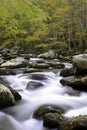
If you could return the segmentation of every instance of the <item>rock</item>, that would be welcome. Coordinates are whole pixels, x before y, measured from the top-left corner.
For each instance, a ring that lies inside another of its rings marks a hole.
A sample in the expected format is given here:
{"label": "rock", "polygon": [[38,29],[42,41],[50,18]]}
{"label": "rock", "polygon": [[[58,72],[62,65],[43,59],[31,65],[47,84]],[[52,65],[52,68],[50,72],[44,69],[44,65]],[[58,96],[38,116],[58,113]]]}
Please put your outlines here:
{"label": "rock", "polygon": [[35,89],[43,86],[43,84],[39,82],[34,81],[30,81],[27,85],[27,87],[26,88],[30,90],[34,90],[32,89],[36,90]]}
{"label": "rock", "polygon": [[25,70],[24,69],[23,73],[27,73],[38,72],[42,72],[42,70],[40,69],[33,68],[29,68]]}
{"label": "rock", "polygon": [[12,94],[13,94],[15,101],[21,100],[22,97],[21,96],[17,91],[13,89],[9,86],[10,87],[8,87]]}
{"label": "rock", "polygon": [[15,90],[8,85],[9,84],[5,82],[7,81],[4,81],[1,77],[0,79],[0,83],[10,90],[14,97],[15,101],[17,101],[21,99],[21,95]]}
{"label": "rock", "polygon": [[31,73],[29,77],[32,79],[37,80],[46,80],[47,79],[45,75],[44,74],[32,73],[32,75]]}
{"label": "rock", "polygon": [[75,74],[74,69],[75,68],[66,68],[62,70],[61,69],[60,76],[66,77],[71,76]]}
{"label": "rock", "polygon": [[15,71],[11,70],[12,69],[1,68],[0,71],[0,75],[15,75],[16,74]]}
{"label": "rock", "polygon": [[43,119],[43,118],[46,113],[51,113],[49,112],[56,113],[64,113],[64,109],[62,107],[54,105],[44,105],[40,107],[34,112],[34,113],[33,117],[37,119]]}
{"label": "rock", "polygon": [[81,55],[77,55],[73,56],[72,60],[73,64],[76,68],[82,69],[84,69],[82,70],[87,69],[87,54],[79,54]]}
{"label": "rock", "polygon": [[68,124],[65,129],[66,130],[87,130],[87,115],[79,115],[81,116],[73,117],[71,118]]}
{"label": "rock", "polygon": [[36,64],[35,68],[42,69],[48,69],[49,67],[49,65],[44,63],[39,63],[41,64]]}
{"label": "rock", "polygon": [[59,69],[62,69],[66,66],[64,64],[55,62],[48,62],[48,65],[51,67]]}
{"label": "rock", "polygon": [[49,67],[49,65],[45,63],[41,63],[31,62],[33,63],[29,63],[29,67],[33,68],[42,69],[48,69]]}
{"label": "rock", "polygon": [[60,83],[65,86],[66,85],[70,86],[74,89],[82,91],[87,91],[87,76],[74,76],[76,77],[71,76],[71,77],[64,78],[60,80]]}
{"label": "rock", "polygon": [[13,106],[15,104],[15,100],[14,97],[9,89],[10,88],[5,87],[4,85],[0,83],[0,109],[3,108],[10,107],[8,106]]}
{"label": "rock", "polygon": [[49,59],[54,59],[55,58],[55,54],[53,50],[50,50],[50,51],[43,53],[37,56],[40,58]]}
{"label": "rock", "polygon": [[58,58],[59,59],[62,61],[66,61],[71,62],[72,56],[67,55],[69,56],[59,55]]}
{"label": "rock", "polygon": [[46,113],[43,118],[43,126],[48,128],[55,129],[57,128],[59,130],[63,130],[63,125],[64,119],[62,115],[58,113],[53,113],[49,112],[51,113]]}
{"label": "rock", "polygon": [[26,67],[28,64],[27,60],[23,59],[25,58],[19,57],[17,58],[16,58],[9,60],[6,62],[2,64],[1,63],[1,67],[8,68],[15,68]]}
{"label": "rock", "polygon": [[79,54],[81,55],[76,55],[72,57],[72,62],[76,69],[76,75],[78,75],[87,74],[87,54]]}

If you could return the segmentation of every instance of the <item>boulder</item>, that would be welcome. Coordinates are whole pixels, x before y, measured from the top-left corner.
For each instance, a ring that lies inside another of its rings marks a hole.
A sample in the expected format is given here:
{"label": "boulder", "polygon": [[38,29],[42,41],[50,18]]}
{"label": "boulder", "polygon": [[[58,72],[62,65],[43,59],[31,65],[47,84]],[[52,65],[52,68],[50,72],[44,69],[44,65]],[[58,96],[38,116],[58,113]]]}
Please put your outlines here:
{"label": "boulder", "polygon": [[76,55],[72,57],[72,62],[73,64],[76,69],[76,75],[78,75],[87,74],[87,54],[79,54],[81,55]]}
{"label": "boulder", "polygon": [[4,85],[0,83],[0,109],[5,108],[11,106],[13,106],[15,104],[15,100],[13,95],[9,89],[10,88],[5,87]]}
{"label": "boulder", "polygon": [[40,120],[43,119],[44,115],[51,112],[54,113],[64,113],[64,109],[62,107],[54,105],[43,105],[39,107],[34,113],[33,117]]}
{"label": "boulder", "polygon": [[64,130],[64,125],[63,127],[64,122],[64,118],[61,114],[57,113],[55,113],[49,112],[51,113],[46,113],[43,118],[43,126],[51,129],[56,129],[57,128],[59,130]]}
{"label": "boulder", "polygon": [[18,92],[8,85],[8,83],[1,78],[0,79],[0,84],[1,84],[10,90],[14,97],[15,101],[17,101],[21,99],[21,96]]}
{"label": "boulder", "polygon": [[55,54],[53,50],[49,50],[49,51],[38,55],[39,58],[50,59],[54,59],[55,58]]}
{"label": "boulder", "polygon": [[68,124],[65,128],[64,130],[87,130],[87,115],[79,115],[81,116],[73,117],[71,118]]}
{"label": "boulder", "polygon": [[61,69],[60,76],[66,77],[71,76],[75,74],[74,68],[66,68],[62,70]]}
{"label": "boulder", "polygon": [[43,86],[43,84],[39,82],[34,81],[30,81],[27,85],[26,89],[33,90],[34,88],[34,90],[38,88]]}
{"label": "boulder", "polygon": [[87,76],[72,76],[70,77],[64,78],[60,80],[60,82],[63,86],[67,85],[72,87],[74,89],[82,91],[87,91]]}
{"label": "boulder", "polygon": [[2,64],[1,63],[1,67],[6,68],[15,68],[26,67],[28,64],[27,60],[23,59],[25,58],[19,57],[17,58],[16,58],[9,60],[6,62]]}

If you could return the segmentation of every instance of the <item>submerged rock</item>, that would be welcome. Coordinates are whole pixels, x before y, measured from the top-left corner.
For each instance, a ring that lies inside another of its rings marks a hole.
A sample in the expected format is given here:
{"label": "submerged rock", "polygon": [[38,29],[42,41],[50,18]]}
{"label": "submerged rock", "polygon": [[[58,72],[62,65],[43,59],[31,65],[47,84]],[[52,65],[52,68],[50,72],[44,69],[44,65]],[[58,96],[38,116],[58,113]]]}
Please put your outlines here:
{"label": "submerged rock", "polygon": [[34,81],[30,81],[27,85],[27,87],[26,88],[30,90],[32,90],[43,86],[43,84],[39,82]]}
{"label": "submerged rock", "polygon": [[31,73],[29,77],[32,79],[37,80],[46,80],[47,79],[45,75],[44,74],[32,73],[32,75]]}

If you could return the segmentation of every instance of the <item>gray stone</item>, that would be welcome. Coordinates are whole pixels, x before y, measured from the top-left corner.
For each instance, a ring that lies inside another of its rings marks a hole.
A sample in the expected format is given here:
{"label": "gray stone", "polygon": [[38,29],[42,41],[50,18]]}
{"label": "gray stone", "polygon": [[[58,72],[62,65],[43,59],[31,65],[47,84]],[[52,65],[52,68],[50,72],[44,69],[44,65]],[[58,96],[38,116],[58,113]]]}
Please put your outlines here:
{"label": "gray stone", "polygon": [[40,58],[50,59],[54,59],[55,58],[55,54],[53,50],[50,50],[50,51],[43,53],[37,56]]}
{"label": "gray stone", "polygon": [[70,77],[64,78],[60,80],[60,83],[65,86],[67,85],[72,87],[73,88],[77,90],[83,91],[87,91],[87,76],[74,76],[76,77],[72,76]]}
{"label": "gray stone", "polygon": [[15,68],[20,67],[18,68],[22,67],[26,67],[28,64],[27,60],[23,59],[25,58],[19,57],[17,58],[16,58],[9,60],[6,62],[2,64],[1,63],[1,67],[8,68]]}
{"label": "gray stone", "polygon": [[82,70],[86,69],[87,71],[87,54],[79,54],[81,55],[77,55],[73,56],[72,61],[73,65],[77,68],[80,69],[84,69]]}

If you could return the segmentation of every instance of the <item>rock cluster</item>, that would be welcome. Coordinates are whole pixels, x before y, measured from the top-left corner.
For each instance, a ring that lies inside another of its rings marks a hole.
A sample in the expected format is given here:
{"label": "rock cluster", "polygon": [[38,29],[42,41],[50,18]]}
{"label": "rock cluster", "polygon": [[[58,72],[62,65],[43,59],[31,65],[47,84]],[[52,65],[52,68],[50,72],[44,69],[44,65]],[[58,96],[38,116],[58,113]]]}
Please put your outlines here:
{"label": "rock cluster", "polygon": [[[87,54],[81,54],[79,55],[73,56],[72,60],[73,66],[73,70],[72,68],[67,70],[63,70],[61,73],[61,75],[67,77],[60,80],[60,81],[62,84],[62,85],[66,86],[64,85],[68,85],[68,86],[73,88],[77,90],[83,91],[87,91]],[[70,76],[68,77],[66,76]],[[67,73],[68,71],[68,74]]]}

